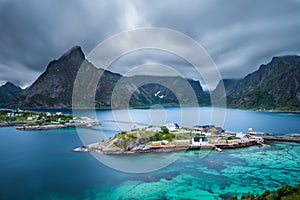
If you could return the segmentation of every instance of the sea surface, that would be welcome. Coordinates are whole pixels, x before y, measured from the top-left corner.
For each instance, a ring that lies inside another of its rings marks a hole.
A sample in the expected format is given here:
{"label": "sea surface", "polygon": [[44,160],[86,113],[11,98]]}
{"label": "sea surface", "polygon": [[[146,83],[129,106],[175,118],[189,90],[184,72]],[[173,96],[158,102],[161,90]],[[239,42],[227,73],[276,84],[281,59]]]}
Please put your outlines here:
{"label": "sea surface", "polygon": [[[300,144],[292,143],[272,143],[266,146],[253,146],[248,148],[228,150],[222,152],[210,151],[190,151],[182,153],[172,153],[161,156],[167,159],[171,157],[179,157],[169,165],[158,170],[146,173],[127,173],[113,169],[95,159],[90,153],[78,152],[73,152],[72,149],[82,145],[82,134],[95,135],[95,137],[89,137],[92,142],[97,139],[98,129],[80,129],[80,136],[76,128],[39,131],[19,131],[12,127],[0,128],[0,200],[22,199],[101,199],[218,199],[227,198],[232,195],[239,195],[250,192],[259,193],[267,189],[273,191],[285,184],[296,184],[300,182]],[[131,121],[138,123],[159,123],[161,119],[166,123],[173,122],[189,126],[197,120],[197,124],[209,124],[211,120],[211,108],[198,108],[186,107],[183,112],[181,108],[149,109],[139,109],[114,111],[108,110],[100,110],[96,111],[97,118],[102,121],[100,128],[107,138],[112,136],[120,131],[118,124],[111,122],[116,114],[119,120],[128,121],[127,117],[121,118],[129,113]],[[233,109],[226,109],[226,114],[223,126],[226,130],[246,132],[250,126],[256,131],[273,133],[277,135],[289,133],[300,133],[300,114],[284,113],[258,112]],[[157,155],[149,154],[134,156],[135,160],[140,159],[149,160]],[[119,159],[126,160],[133,159],[133,156],[123,156]],[[184,119],[182,124],[182,112],[191,113]],[[194,114],[195,110],[200,110],[200,120]],[[89,111],[82,111],[82,115],[89,115]],[[126,124],[126,128],[131,129],[130,124]],[[65,109],[65,113],[71,111]]]}

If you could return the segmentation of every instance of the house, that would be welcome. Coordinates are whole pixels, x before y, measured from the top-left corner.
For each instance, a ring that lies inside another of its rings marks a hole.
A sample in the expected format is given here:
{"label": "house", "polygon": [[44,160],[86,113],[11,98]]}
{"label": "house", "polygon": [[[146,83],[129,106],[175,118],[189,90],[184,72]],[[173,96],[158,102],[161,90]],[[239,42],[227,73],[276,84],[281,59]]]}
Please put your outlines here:
{"label": "house", "polygon": [[211,132],[211,135],[222,135],[220,134],[225,133],[225,130],[220,127],[216,127],[212,125],[212,126],[209,127],[209,132]]}
{"label": "house", "polygon": [[200,146],[202,142],[202,138],[198,137],[196,137],[192,139],[192,145],[195,146]]}
{"label": "house", "polygon": [[167,147],[171,146],[171,142],[166,140],[162,140],[164,141],[161,141],[161,145],[162,145],[166,147]]}
{"label": "house", "polygon": [[191,141],[189,140],[175,140],[174,142],[174,146],[175,145],[181,146],[190,145]]}
{"label": "house", "polygon": [[33,117],[27,117],[28,122],[29,121],[32,121],[33,119]]}
{"label": "house", "polygon": [[56,112],[56,115],[62,115],[64,113],[60,112]]}
{"label": "house", "polygon": [[46,116],[49,117],[51,116],[51,113],[50,112],[46,112]]}
{"label": "house", "polygon": [[254,130],[251,128],[248,129],[248,134],[255,134]]}
{"label": "house", "polygon": [[253,139],[252,138],[249,134],[245,134],[242,138],[245,138],[249,140],[249,141]]}
{"label": "house", "polygon": [[202,132],[200,133],[211,135],[220,135],[226,131],[220,127],[216,127],[213,125],[205,125],[201,126],[197,125],[197,126],[192,127],[195,129],[193,130],[200,131]]}
{"label": "house", "polygon": [[236,132],[236,137],[242,138],[246,135],[241,132],[237,133]]}
{"label": "house", "polygon": [[197,146],[199,146],[205,142],[207,142],[207,138],[205,137],[196,137],[192,139],[192,145]]}
{"label": "house", "polygon": [[37,114],[35,114],[31,116],[33,117],[31,118],[35,119],[39,118],[39,115]]}
{"label": "house", "polygon": [[161,141],[154,141],[151,143],[151,147],[155,147],[153,148],[157,147],[161,147]]}
{"label": "house", "polygon": [[10,117],[14,117],[15,114],[13,112],[11,113],[7,113],[7,116]]}
{"label": "house", "polygon": [[242,141],[240,139],[237,139],[233,140],[226,140],[226,144],[238,144]]}
{"label": "house", "polygon": [[179,128],[178,124],[173,123],[170,123],[165,125],[169,130],[171,132],[177,131],[175,130]]}
{"label": "house", "polygon": [[229,143],[227,141],[229,140],[210,140],[209,142],[210,144],[223,145],[224,143],[224,145]]}
{"label": "house", "polygon": [[161,130],[161,128],[159,127],[148,127],[144,130],[149,131],[156,132],[160,132]]}
{"label": "house", "polygon": [[264,139],[262,137],[258,136],[252,136],[252,139],[258,142],[259,143],[264,143]]}
{"label": "house", "polygon": [[248,143],[249,142],[248,138],[241,138],[240,141],[242,143]]}

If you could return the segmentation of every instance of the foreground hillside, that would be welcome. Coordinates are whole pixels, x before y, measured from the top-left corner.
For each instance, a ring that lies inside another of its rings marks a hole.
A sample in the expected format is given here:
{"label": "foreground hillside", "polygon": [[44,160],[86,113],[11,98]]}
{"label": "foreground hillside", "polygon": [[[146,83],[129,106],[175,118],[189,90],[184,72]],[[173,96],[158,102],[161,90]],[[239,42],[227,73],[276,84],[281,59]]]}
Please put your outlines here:
{"label": "foreground hillside", "polygon": [[[256,194],[258,195],[250,194],[250,193],[242,195],[240,199],[243,200],[296,200],[300,199],[300,184],[299,184],[295,186],[285,185],[278,189],[276,192],[272,193],[268,190],[267,190],[262,194]],[[238,199],[235,195],[228,200],[238,200]]]}

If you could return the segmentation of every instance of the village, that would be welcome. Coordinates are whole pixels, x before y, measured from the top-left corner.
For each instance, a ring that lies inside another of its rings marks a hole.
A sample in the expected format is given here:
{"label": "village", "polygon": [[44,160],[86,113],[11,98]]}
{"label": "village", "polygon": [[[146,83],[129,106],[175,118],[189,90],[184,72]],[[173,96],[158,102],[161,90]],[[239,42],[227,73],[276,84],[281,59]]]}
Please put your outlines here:
{"label": "village", "polygon": [[17,126],[16,129],[19,130],[43,130],[54,129],[74,127],[78,127],[89,128],[95,126],[99,124],[97,120],[86,117],[76,117],[71,114],[65,114],[59,111],[50,113],[51,112],[46,112],[28,111],[19,109],[11,110],[5,109],[7,110],[0,110],[0,127],[11,126]]}
{"label": "village", "polygon": [[214,149],[221,152],[223,149],[238,148],[256,145],[264,145],[263,133],[257,133],[250,127],[246,133],[239,132],[239,133],[228,131],[220,127],[217,127],[213,125],[202,125],[190,127],[181,127],[175,123],[170,123],[163,126],[150,126],[132,129],[131,131],[124,131],[115,135],[107,140],[92,144],[80,147],[74,149],[74,151],[98,151],[107,154],[122,154],[156,152],[169,152],[187,150]]}
{"label": "village", "polygon": [[[258,144],[263,145],[264,141],[263,137],[261,135],[264,133],[258,133],[254,132],[252,128],[248,128],[248,132],[244,133],[240,132],[237,133],[228,131],[220,127],[216,127],[212,125],[195,126],[187,128],[188,127],[180,127],[176,124],[170,124],[163,125],[162,130],[165,126],[170,133],[174,133],[176,134],[174,138],[184,138],[182,139],[175,139],[171,141],[166,140],[156,141],[152,141],[149,147],[152,148],[169,147],[184,146],[189,149],[210,148],[216,148],[216,150],[221,151],[221,148],[232,148],[241,147],[245,146]],[[146,128],[146,130],[153,130],[153,128]],[[159,129],[155,130],[159,132]]]}

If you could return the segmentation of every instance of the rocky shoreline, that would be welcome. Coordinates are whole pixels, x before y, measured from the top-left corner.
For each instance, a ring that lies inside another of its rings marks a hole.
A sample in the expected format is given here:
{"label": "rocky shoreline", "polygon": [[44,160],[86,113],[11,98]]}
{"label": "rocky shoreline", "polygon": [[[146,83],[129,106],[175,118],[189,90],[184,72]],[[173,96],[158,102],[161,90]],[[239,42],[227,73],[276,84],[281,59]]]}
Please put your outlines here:
{"label": "rocky shoreline", "polygon": [[[120,148],[115,147],[113,148],[108,148],[105,142],[96,143],[84,146],[78,147],[73,149],[73,151],[78,152],[96,152],[109,155],[133,154],[146,153],[166,153],[182,151],[197,150],[211,150],[216,149],[214,150],[221,151],[227,149],[245,148],[248,147],[258,145],[265,145],[257,141],[249,141],[249,142],[234,144],[216,144],[194,145],[182,145],[176,146],[174,145],[166,147],[156,147],[154,148],[147,145],[142,148],[134,148],[127,150]],[[262,136],[265,142],[293,142],[300,143],[300,138],[297,134],[297,136],[285,135],[287,136],[274,136],[269,134]]]}
{"label": "rocky shoreline", "polygon": [[27,123],[23,121],[3,121],[5,122],[0,122],[0,127],[4,127],[17,126],[21,126]]}
{"label": "rocky shoreline", "polygon": [[105,146],[104,145],[100,143],[96,143],[84,146],[78,147],[73,149],[73,151],[78,152],[96,152],[109,155],[131,154],[148,153],[168,153],[181,151],[200,150],[206,150],[221,149],[217,151],[219,151],[223,149],[228,149],[243,148],[256,145],[262,145],[254,141],[251,141],[247,143],[232,144],[228,145],[215,145],[211,144],[207,145],[199,145],[195,146],[191,145],[176,146],[164,147],[158,147],[154,148],[146,147],[142,149],[134,149],[127,151],[123,149],[117,148],[105,148]]}
{"label": "rocky shoreline", "polygon": [[25,125],[19,126],[15,129],[20,130],[49,130],[53,129],[70,128],[76,128],[74,127],[81,128],[89,128],[99,125],[96,123],[67,123],[67,124],[49,125],[34,125],[36,126]]}

